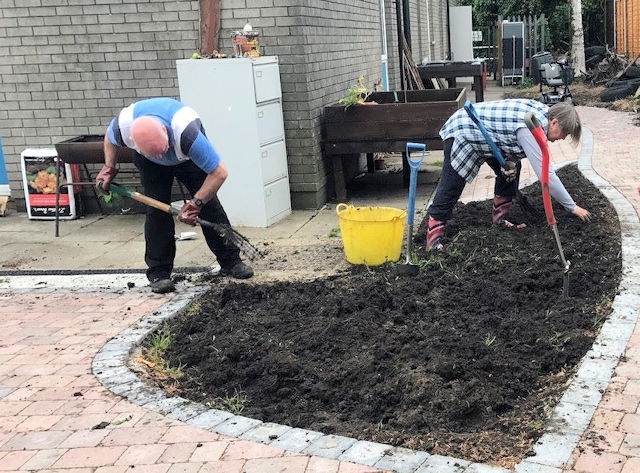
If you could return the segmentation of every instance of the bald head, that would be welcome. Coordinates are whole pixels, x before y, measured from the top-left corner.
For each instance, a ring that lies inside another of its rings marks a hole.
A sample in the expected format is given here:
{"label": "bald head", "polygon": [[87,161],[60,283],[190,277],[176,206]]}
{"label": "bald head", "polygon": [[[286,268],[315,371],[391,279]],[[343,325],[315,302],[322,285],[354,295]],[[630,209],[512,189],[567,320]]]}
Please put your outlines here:
{"label": "bald head", "polygon": [[131,136],[139,152],[147,157],[156,158],[161,156],[167,151],[169,146],[167,130],[163,124],[155,118],[148,116],[144,116],[134,120],[131,126]]}

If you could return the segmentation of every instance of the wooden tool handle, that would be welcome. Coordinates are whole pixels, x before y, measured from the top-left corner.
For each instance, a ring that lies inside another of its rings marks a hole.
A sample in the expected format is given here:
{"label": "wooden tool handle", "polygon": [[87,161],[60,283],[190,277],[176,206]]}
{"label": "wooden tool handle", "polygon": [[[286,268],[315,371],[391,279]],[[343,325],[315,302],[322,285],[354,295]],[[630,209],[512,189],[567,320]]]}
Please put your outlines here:
{"label": "wooden tool handle", "polygon": [[149,206],[170,214],[177,214],[178,212],[170,205],[157,200],[135,191],[130,192],[130,197],[135,200]]}

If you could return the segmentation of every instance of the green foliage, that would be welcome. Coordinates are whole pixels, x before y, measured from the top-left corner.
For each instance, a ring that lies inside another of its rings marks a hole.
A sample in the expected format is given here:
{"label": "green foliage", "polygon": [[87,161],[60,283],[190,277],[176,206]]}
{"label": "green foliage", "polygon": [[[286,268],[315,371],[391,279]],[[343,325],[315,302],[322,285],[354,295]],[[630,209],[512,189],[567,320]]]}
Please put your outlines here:
{"label": "green foliage", "polygon": [[169,327],[165,323],[160,330],[154,333],[151,337],[151,345],[149,349],[150,354],[152,354],[154,359],[157,359],[162,357],[166,351],[171,345],[173,338],[171,335]]}
{"label": "green foliage", "polygon": [[[563,0],[459,0],[458,5],[472,6],[473,12],[473,24],[475,29],[484,29],[495,22],[501,17],[505,19],[512,16],[538,16],[544,13],[546,22],[545,35],[546,49],[553,52],[565,52],[570,51],[573,32],[571,25],[571,7],[570,2]],[[581,0],[585,45],[605,44],[607,40],[604,36],[605,26],[605,3],[600,0]]]}
{"label": "green foliage", "polygon": [[533,81],[533,78],[529,77],[524,77],[520,84],[519,84],[518,88],[525,89],[527,89],[532,87],[535,85]]}
{"label": "green foliage", "polygon": [[224,397],[218,397],[204,404],[208,407],[226,411],[236,415],[240,414],[244,409],[248,401],[247,395],[243,392],[235,390],[234,395],[232,396],[228,395]]}
{"label": "green foliage", "polygon": [[566,51],[571,49],[571,39],[572,35],[571,22],[571,15],[570,6],[567,2],[556,5],[548,14],[546,13],[548,23],[551,37],[551,47],[548,49]]}
{"label": "green foliage", "polygon": [[496,340],[496,336],[490,333],[487,333],[483,340],[483,344],[488,347],[490,347],[494,344]]}
{"label": "green foliage", "polygon": [[147,366],[155,371],[157,375],[175,381],[183,376],[183,365],[180,363],[177,367],[171,365],[165,356],[166,352],[172,344],[174,339],[171,334],[169,326],[165,324],[157,331],[152,334],[150,338],[145,343],[143,347],[143,358],[144,362]]}
{"label": "green foliage", "polygon": [[366,100],[371,93],[364,84],[364,76],[360,75],[357,80],[357,83],[349,88],[347,91],[347,95],[339,100],[338,103],[341,104],[346,105],[345,109],[352,105],[359,105],[364,104]]}

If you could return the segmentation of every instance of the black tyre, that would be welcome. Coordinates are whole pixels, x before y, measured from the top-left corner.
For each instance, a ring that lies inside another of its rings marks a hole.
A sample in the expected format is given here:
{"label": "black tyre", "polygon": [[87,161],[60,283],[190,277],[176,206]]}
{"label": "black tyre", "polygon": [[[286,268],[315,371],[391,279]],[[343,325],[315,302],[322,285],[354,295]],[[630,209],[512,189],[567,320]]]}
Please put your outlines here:
{"label": "black tyre", "polygon": [[604,55],[593,55],[588,57],[585,61],[585,65],[588,70],[595,68],[604,58]]}
{"label": "black tyre", "polygon": [[585,47],[584,52],[585,50],[585,57],[595,56],[596,55],[600,55],[604,57],[606,54],[606,48],[605,46],[601,46],[595,45],[597,46],[591,46]]}
{"label": "black tyre", "polygon": [[630,78],[628,79],[633,79],[640,78],[640,67],[636,64],[631,64],[625,71],[623,77]]}
{"label": "black tyre", "polygon": [[620,79],[613,82],[610,87],[614,87],[629,86],[633,86],[637,88],[640,84],[640,78],[632,78],[628,79]]}
{"label": "black tyre", "polygon": [[605,102],[612,102],[620,99],[625,98],[635,93],[637,87],[633,85],[625,84],[619,86],[611,87],[607,88],[602,91],[600,95],[600,99]]}

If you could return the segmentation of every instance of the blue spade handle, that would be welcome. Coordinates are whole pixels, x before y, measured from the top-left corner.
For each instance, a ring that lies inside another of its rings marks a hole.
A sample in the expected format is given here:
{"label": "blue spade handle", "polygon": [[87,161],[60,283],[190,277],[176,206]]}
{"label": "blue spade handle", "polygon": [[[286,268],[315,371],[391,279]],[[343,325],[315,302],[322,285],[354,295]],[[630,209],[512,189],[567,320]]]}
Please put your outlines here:
{"label": "blue spade handle", "polygon": [[[422,143],[418,143],[408,142],[406,146],[406,154],[408,163],[410,167],[410,176],[409,197],[407,219],[407,225],[412,226],[414,222],[415,204],[418,170],[424,159],[426,151],[426,145]],[[411,150],[418,151],[422,151],[418,159],[411,159]]]}
{"label": "blue spade handle", "polygon": [[494,156],[502,167],[506,167],[506,161],[503,156],[501,152],[492,139],[488,133],[482,122],[481,122],[477,113],[471,102],[467,100],[464,105],[464,109],[472,120],[479,128],[485,140],[489,146]]}

